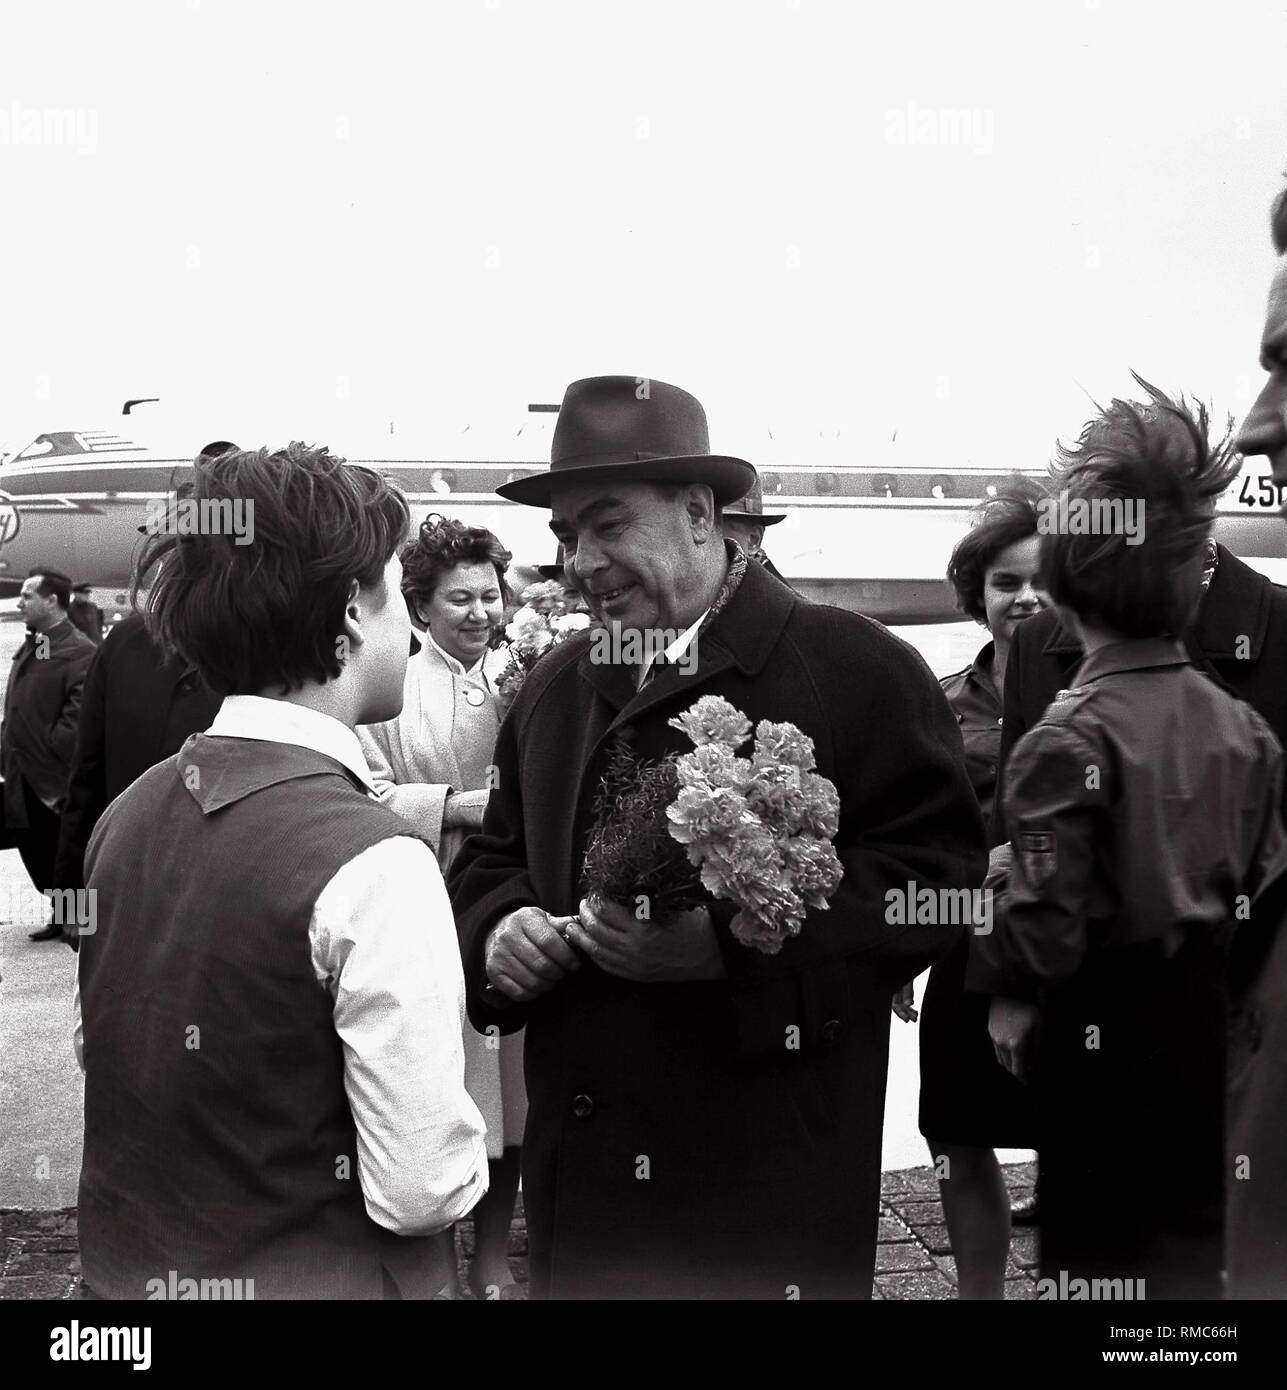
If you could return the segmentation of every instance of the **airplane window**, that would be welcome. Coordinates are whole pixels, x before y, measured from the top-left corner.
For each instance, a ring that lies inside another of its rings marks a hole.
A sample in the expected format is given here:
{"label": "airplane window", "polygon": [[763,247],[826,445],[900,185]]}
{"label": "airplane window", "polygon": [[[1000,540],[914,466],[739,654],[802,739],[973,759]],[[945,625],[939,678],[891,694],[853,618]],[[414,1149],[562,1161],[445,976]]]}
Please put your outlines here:
{"label": "airplane window", "polygon": [[899,495],[898,481],[892,474],[879,474],[872,478],[871,488],[873,496],[891,498]]}

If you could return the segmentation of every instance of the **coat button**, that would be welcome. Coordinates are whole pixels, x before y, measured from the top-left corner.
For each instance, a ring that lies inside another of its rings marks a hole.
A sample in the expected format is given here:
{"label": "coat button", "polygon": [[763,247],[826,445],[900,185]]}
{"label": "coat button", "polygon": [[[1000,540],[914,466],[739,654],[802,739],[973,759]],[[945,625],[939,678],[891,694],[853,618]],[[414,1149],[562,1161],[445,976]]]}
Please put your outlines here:
{"label": "coat button", "polygon": [[820,1035],[823,1042],[829,1045],[835,1043],[840,1037],[843,1031],[843,1026],[840,1020],[830,1019],[823,1024]]}
{"label": "coat button", "polygon": [[580,1119],[587,1119],[593,1114],[595,1106],[593,1100],[588,1095],[578,1094],[574,1099],[572,1105],[573,1114]]}

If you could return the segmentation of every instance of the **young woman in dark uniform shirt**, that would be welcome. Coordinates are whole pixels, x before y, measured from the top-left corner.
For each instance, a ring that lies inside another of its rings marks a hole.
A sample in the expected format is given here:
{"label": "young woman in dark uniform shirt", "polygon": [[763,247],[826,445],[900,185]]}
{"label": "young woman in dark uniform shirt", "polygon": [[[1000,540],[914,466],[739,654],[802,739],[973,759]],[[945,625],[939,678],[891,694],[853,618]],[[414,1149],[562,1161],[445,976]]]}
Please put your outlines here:
{"label": "young woman in dark uniform shirt", "polygon": [[[989,997],[964,990],[971,932],[952,954],[933,968],[925,991],[920,1028],[921,1084],[919,1124],[940,1175],[940,1191],[962,1298],[1002,1298],[1010,1234],[1010,1202],[993,1146],[1034,1147],[1032,1100],[1026,1089],[998,1064],[987,1030]],[[1040,484],[1017,477],[981,506],[975,525],[954,551],[947,571],[962,610],[988,629],[991,637],[968,668],[940,682],[961,728],[971,782],[987,825],[991,815],[1001,737],[1002,689],[1011,636],[1019,624],[1046,607],[1045,596],[1035,588],[1039,545],[1036,504],[1045,494]],[[893,1005],[901,1018],[910,1019],[910,988]]]}

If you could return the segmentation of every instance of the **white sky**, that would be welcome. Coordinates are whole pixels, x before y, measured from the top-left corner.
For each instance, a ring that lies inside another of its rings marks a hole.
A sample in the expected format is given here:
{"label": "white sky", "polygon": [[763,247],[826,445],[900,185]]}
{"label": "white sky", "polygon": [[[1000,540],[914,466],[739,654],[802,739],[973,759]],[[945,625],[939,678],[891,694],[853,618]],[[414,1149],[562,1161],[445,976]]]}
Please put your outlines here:
{"label": "white sky", "polygon": [[[124,397],[162,396],[163,418],[191,433],[193,449],[217,434],[248,444],[302,437],[356,453],[395,421],[397,452],[448,452],[464,422],[514,440],[528,401],[557,401],[569,379],[607,372],[644,373],[688,387],[707,404],[714,446],[767,464],[823,431],[841,458],[1003,465],[1043,463],[1054,435],[1076,430],[1095,396],[1126,390],[1128,366],[1240,415],[1260,386],[1256,348],[1272,261],[1266,214],[1287,165],[1287,6],[1266,0],[845,3],[838,0],[438,0],[431,3],[241,3],[219,0],[7,4],[0,11],[0,439],[11,449],[42,429],[118,426]],[[49,128],[59,111],[75,113],[74,132]]]}

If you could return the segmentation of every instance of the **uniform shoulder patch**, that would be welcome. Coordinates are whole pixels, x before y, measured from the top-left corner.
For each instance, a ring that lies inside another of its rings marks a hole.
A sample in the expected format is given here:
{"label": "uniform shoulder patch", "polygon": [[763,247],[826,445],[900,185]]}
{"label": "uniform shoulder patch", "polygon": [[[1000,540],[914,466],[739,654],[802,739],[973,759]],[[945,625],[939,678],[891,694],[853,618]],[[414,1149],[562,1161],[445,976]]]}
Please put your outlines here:
{"label": "uniform shoulder patch", "polygon": [[1014,854],[1022,864],[1026,876],[1034,886],[1040,886],[1049,881],[1057,873],[1058,863],[1056,841],[1053,833],[1039,830],[1019,830],[1013,841]]}
{"label": "uniform shoulder patch", "polygon": [[1092,684],[1058,691],[1042,716],[1041,723],[1055,725],[1066,725],[1095,695],[1095,688]]}

